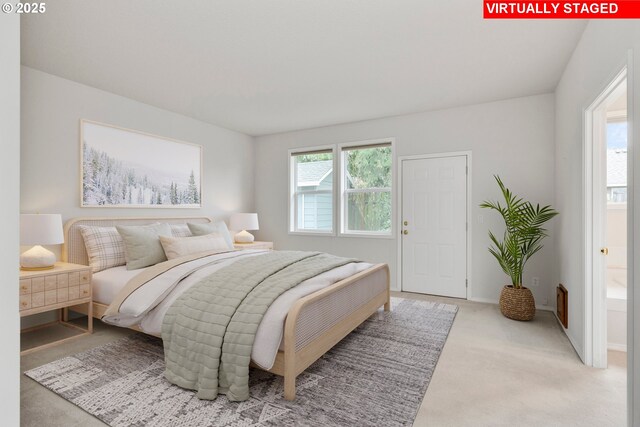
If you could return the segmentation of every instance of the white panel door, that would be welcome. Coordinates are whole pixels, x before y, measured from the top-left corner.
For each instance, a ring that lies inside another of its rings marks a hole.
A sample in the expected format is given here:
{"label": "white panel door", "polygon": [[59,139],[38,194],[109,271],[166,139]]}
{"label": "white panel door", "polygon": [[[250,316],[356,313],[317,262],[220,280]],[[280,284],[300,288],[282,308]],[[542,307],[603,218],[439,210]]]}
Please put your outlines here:
{"label": "white panel door", "polygon": [[407,160],[402,162],[402,291],[462,298],[466,298],[467,259],[467,155],[460,156]]}

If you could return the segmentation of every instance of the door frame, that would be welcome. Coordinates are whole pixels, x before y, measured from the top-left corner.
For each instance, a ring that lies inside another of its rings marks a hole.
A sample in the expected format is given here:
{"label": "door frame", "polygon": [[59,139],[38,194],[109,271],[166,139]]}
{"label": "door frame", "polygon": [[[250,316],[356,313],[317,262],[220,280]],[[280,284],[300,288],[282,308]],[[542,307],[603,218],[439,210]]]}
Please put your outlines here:
{"label": "door frame", "polygon": [[[606,101],[627,77],[628,71],[626,65],[620,69],[588,107],[583,111],[583,128],[584,132],[583,153],[583,179],[584,205],[583,214],[584,240],[584,326],[584,364],[598,368],[607,368],[607,324],[606,279],[606,268],[599,250],[606,245],[605,237],[606,207],[606,196],[594,192],[599,188],[606,187],[606,179],[603,183],[603,174],[602,165],[606,163],[606,149],[595,143],[597,131],[603,131],[599,126],[606,125],[596,118],[596,114],[603,108]],[[627,213],[629,218],[629,201],[627,202]],[[628,193],[630,183],[627,179]],[[628,246],[633,242],[628,240]]]}
{"label": "door frame", "polygon": [[465,156],[467,161],[466,186],[466,200],[467,204],[466,219],[466,286],[466,295],[465,299],[469,300],[472,293],[472,258],[471,254],[472,234],[471,207],[472,193],[471,181],[472,173],[472,151],[458,151],[456,152],[448,152],[416,155],[398,156],[397,161],[398,168],[397,175],[398,188],[397,203],[397,218],[399,229],[397,242],[397,275],[396,277],[397,287],[401,292],[403,289],[402,274],[403,272],[402,241],[402,235],[401,231],[403,218],[403,162],[413,160],[454,157]]}

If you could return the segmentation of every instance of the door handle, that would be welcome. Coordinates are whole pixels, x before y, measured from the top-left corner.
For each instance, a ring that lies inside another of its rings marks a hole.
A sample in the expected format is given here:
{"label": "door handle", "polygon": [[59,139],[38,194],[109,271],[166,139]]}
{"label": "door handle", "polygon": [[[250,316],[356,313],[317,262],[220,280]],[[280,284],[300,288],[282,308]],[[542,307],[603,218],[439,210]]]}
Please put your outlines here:
{"label": "door handle", "polygon": [[608,255],[609,251],[607,247],[603,248],[599,251],[603,254],[606,255]]}
{"label": "door handle", "polygon": [[409,234],[408,233],[408,230],[404,230],[403,233],[405,235]]}

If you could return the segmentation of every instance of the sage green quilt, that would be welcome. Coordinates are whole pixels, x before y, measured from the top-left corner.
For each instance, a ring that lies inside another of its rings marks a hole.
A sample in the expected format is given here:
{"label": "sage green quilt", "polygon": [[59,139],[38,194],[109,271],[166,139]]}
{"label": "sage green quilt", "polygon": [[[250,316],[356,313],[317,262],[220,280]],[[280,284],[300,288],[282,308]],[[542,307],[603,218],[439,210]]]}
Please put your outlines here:
{"label": "sage green quilt", "polygon": [[162,332],[166,365],[165,377],[172,383],[184,388],[196,390],[198,398],[212,400],[219,394],[225,394],[230,401],[241,401],[249,399],[248,385],[250,357],[257,329],[268,308],[281,294],[304,281],[322,273],[355,261],[318,252],[273,251],[268,254],[241,259],[217,271],[188,289],[173,304],[163,319]]}

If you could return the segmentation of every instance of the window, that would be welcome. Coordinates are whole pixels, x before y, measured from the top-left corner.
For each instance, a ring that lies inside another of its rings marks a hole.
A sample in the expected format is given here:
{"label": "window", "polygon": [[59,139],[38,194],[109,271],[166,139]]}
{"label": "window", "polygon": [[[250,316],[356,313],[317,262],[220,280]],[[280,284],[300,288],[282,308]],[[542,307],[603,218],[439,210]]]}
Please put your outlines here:
{"label": "window", "polygon": [[[289,233],[300,233],[334,235],[336,226],[341,235],[349,235],[390,237],[392,232],[393,199],[392,194],[393,158],[392,142],[387,140],[327,146],[299,151],[290,150],[290,190]],[[334,191],[340,193],[339,204],[334,196]],[[334,212],[341,212],[337,216]]]}
{"label": "window", "polygon": [[341,233],[346,234],[383,235],[391,235],[392,213],[392,168],[393,162],[391,142],[384,142],[375,144],[342,146],[341,151],[342,188],[341,207]]}
{"label": "window", "polygon": [[333,148],[326,148],[317,150],[301,152],[291,152],[290,157],[290,184],[291,188],[290,195],[291,199],[290,208],[290,232],[299,232],[333,233],[333,222],[334,190],[333,177],[334,161]]}
{"label": "window", "polygon": [[627,204],[627,137],[628,125],[626,115],[609,113],[606,132],[607,144],[606,156],[607,180],[607,202],[610,204]]}
{"label": "window", "polygon": [[607,187],[607,201],[610,203],[627,203],[627,187]]}

